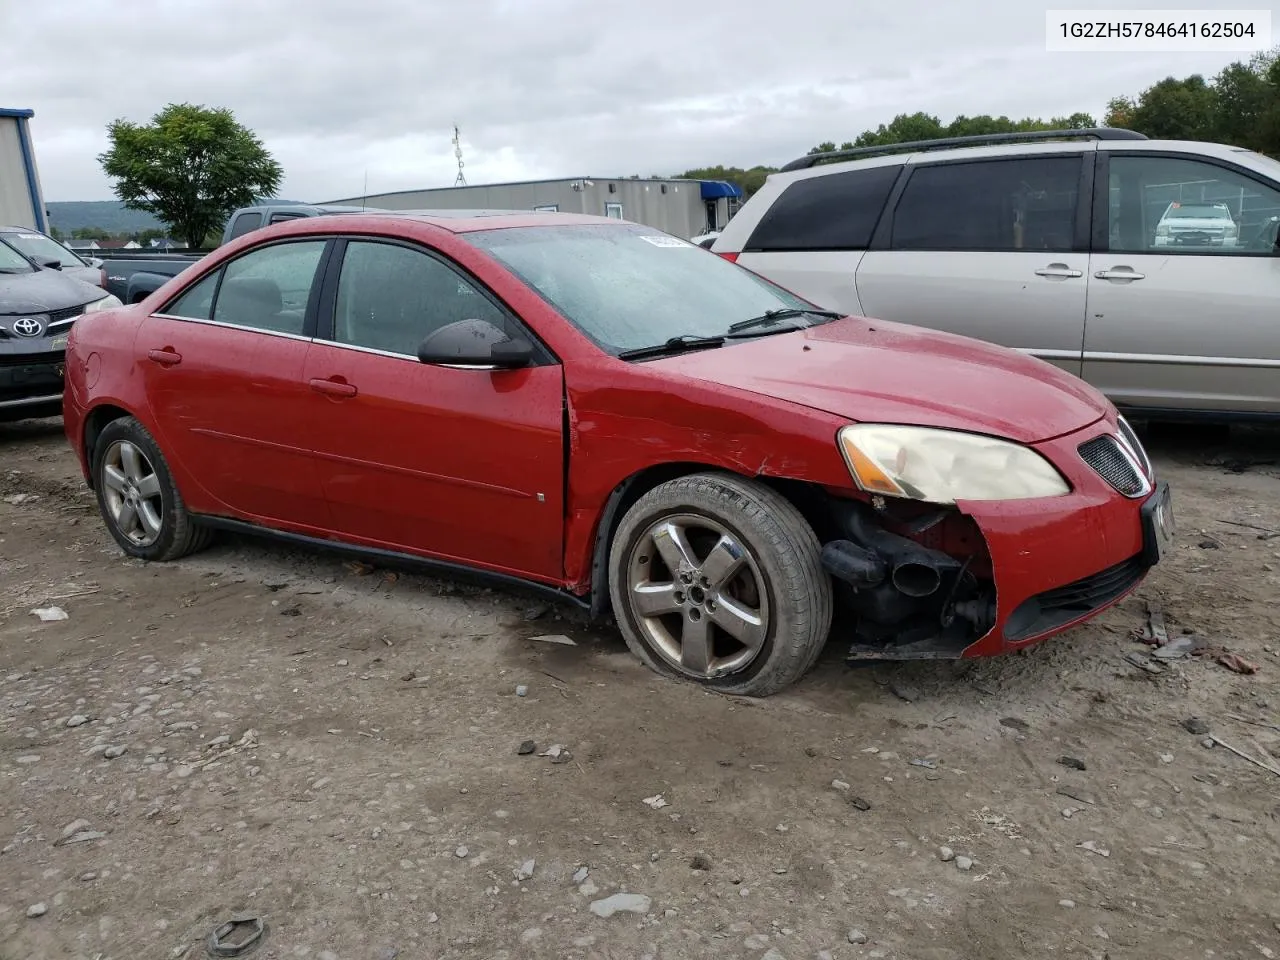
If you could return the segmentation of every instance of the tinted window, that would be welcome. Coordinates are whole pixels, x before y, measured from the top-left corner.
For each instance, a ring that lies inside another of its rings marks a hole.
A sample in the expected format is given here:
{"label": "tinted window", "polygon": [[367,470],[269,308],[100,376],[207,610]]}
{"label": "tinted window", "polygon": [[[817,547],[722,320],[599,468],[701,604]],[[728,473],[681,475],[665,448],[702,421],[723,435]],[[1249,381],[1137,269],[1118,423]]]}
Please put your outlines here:
{"label": "tinted window", "polygon": [[334,331],[334,341],[415,357],[424,338],[447,324],[466,319],[483,319],[505,330],[509,327],[506,315],[470,281],[440,260],[411,248],[384,243],[351,241],[347,247],[338,284]]}
{"label": "tinted window", "polygon": [[893,249],[914,250],[1031,251],[1066,252],[1073,249],[1081,160],[1079,156],[989,161],[918,167],[911,175],[895,211],[891,244]]}
{"label": "tinted window", "polygon": [[766,251],[864,249],[868,244],[887,197],[901,169],[899,164],[807,178],[795,181],[781,193],[756,227],[744,249]]}
{"label": "tinted window", "polygon": [[1227,168],[1200,161],[1163,157],[1116,155],[1110,157],[1109,195],[1107,232],[1110,251],[1138,253],[1240,255],[1272,254],[1275,248],[1277,223],[1280,216],[1280,191]]}
{"label": "tinted window", "polygon": [[235,239],[261,226],[262,222],[262,214],[256,212],[252,213],[245,213],[238,216],[235,221],[230,235],[230,239]]}
{"label": "tinted window", "polygon": [[299,334],[303,332],[305,311],[315,273],[326,244],[321,240],[278,244],[253,251],[233,261],[226,266],[215,304],[213,320],[273,332]]}
{"label": "tinted window", "polygon": [[201,280],[181,294],[160,312],[173,316],[205,320],[210,319],[214,294],[221,271],[216,271]]}
{"label": "tinted window", "polygon": [[[813,308],[808,304],[762,278],[688,242],[639,225],[601,224],[487,230],[464,235],[469,242],[489,252],[601,347],[611,352],[662,343],[668,338],[681,335],[707,336],[724,334],[732,323],[759,316],[772,309]],[[779,324],[780,330],[809,322],[799,317]]]}
{"label": "tinted window", "polygon": [[277,223],[295,219],[303,218],[307,215],[299,213],[276,213],[271,216],[270,221],[272,223]]}

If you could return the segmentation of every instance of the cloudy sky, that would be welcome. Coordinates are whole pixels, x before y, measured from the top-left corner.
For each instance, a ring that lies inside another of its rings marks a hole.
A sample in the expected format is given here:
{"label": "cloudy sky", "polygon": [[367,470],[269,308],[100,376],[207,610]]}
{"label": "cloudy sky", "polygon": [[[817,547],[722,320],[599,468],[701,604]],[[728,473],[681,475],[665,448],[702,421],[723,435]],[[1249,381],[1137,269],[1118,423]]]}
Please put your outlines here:
{"label": "cloudy sky", "polygon": [[[1045,5],[1022,0],[701,0],[134,0],[109,5],[68,0],[0,1],[0,106],[33,108],[37,157],[47,201],[112,197],[95,157],[106,147],[105,124],[117,117],[143,122],[171,100],[228,107],[261,137],[285,168],[284,198],[313,201],[360,195],[367,175],[369,193],[452,184],[456,171],[450,138],[454,121],[462,127],[467,179],[472,183],[548,177],[670,174],[701,165],[783,163],[820,141],[849,139],[899,113],[924,109],[947,120],[958,113],[1051,116],[1085,110],[1100,117],[1110,96],[1139,91],[1169,74],[1214,73],[1243,53],[1046,53]],[[1280,30],[1280,2],[1199,0],[1199,9],[1269,8]],[[1051,5],[1084,9],[1102,5],[1078,0]]]}

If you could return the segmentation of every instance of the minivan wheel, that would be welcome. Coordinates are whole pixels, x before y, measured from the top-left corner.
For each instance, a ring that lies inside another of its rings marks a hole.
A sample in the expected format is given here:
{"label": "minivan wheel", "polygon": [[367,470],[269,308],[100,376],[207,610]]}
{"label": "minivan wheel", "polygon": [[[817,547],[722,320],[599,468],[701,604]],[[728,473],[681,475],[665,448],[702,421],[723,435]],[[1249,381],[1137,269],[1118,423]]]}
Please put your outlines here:
{"label": "minivan wheel", "polygon": [[124,551],[131,556],[150,561],[174,560],[207,546],[212,536],[211,531],[196,524],[188,512],[157,444],[148,431],[135,418],[117,419],[107,425],[97,439],[93,452],[92,467],[98,505],[109,532]]}
{"label": "minivan wheel", "polygon": [[803,675],[819,655],[829,633],[832,611],[832,583],[820,565],[820,547],[812,529],[793,505],[769,487],[731,474],[703,473],[667,481],[646,493],[626,512],[614,536],[610,554],[610,591],[615,616],[630,650],[654,670],[728,693],[763,697],[783,689]]}

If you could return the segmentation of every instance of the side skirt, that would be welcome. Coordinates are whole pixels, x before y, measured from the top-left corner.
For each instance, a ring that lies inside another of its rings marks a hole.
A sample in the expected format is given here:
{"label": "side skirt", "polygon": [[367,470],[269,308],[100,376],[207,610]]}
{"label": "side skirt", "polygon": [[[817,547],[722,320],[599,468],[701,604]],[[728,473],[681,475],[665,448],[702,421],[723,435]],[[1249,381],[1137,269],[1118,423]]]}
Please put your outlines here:
{"label": "side skirt", "polygon": [[512,591],[532,594],[551,602],[570,604],[581,610],[590,610],[591,598],[578,596],[563,589],[507,574],[492,572],[447,561],[435,560],[389,550],[361,546],[261,527],[244,521],[208,515],[194,515],[193,519],[203,525],[211,528],[365,560],[382,566],[393,567],[479,585],[498,586]]}

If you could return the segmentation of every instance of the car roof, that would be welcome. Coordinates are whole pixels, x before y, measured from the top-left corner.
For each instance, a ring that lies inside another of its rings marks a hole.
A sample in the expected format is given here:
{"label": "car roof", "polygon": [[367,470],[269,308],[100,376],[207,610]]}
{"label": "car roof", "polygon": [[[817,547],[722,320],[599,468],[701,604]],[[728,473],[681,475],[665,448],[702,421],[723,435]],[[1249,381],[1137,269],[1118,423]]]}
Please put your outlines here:
{"label": "car roof", "polygon": [[424,223],[455,233],[464,233],[522,227],[555,226],[592,224],[635,225],[630,222],[608,217],[555,212],[535,212],[519,210],[468,209],[445,210],[355,211],[325,217],[325,229],[329,230],[348,222],[408,220]]}

